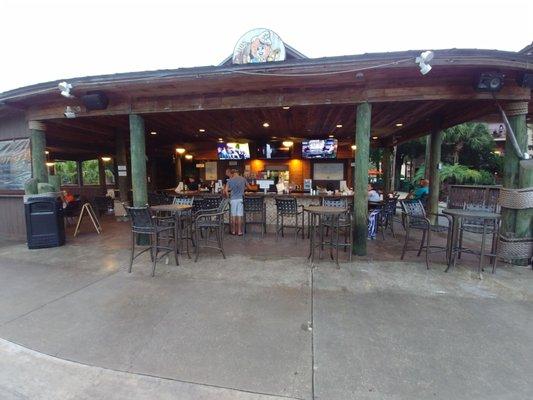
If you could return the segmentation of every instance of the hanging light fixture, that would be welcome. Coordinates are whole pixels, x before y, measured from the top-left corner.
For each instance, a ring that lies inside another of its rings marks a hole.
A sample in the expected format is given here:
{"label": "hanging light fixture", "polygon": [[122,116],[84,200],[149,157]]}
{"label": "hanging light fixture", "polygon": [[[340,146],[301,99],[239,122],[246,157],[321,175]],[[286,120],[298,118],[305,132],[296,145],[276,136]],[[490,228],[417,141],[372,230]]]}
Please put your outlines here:
{"label": "hanging light fixture", "polygon": [[179,147],[180,148],[176,148],[176,152],[181,155],[185,153],[186,151],[186,149]]}

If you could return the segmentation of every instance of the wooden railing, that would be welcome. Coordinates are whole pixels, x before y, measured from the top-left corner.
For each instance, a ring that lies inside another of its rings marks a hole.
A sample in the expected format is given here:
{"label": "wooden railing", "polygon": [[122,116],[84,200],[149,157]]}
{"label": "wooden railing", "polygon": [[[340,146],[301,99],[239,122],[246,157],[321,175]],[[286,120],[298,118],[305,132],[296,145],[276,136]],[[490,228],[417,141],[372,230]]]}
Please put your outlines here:
{"label": "wooden railing", "polygon": [[497,185],[450,185],[447,206],[450,208],[463,208],[464,204],[482,204],[488,206],[497,206],[498,198],[501,186]]}

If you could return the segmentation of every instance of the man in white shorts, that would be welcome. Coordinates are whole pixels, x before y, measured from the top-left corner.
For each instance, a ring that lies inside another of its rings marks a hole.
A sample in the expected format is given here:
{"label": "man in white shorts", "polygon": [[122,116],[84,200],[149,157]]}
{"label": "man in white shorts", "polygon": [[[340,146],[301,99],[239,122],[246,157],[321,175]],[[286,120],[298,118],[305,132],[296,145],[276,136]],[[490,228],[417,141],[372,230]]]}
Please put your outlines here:
{"label": "man in white shorts", "polygon": [[231,178],[228,180],[225,188],[226,194],[230,199],[231,213],[231,234],[240,236],[243,235],[243,217],[244,213],[243,204],[243,199],[245,190],[250,188],[246,179],[240,175],[238,170],[234,169],[232,171]]}

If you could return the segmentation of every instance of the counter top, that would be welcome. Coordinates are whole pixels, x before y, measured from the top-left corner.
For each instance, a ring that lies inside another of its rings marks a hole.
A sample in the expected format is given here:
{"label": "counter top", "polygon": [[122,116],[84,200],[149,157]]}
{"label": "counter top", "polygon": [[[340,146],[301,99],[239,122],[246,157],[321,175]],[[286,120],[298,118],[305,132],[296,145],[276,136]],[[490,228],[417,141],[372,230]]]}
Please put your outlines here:
{"label": "counter top", "polygon": [[[292,192],[289,194],[278,194],[274,192],[262,193],[264,192],[246,192],[245,195],[249,195],[269,197],[286,196],[293,196],[297,198],[313,198],[336,197],[342,197],[353,198],[353,195],[332,194],[330,195],[324,193],[320,194],[312,195],[308,193],[296,192]],[[174,196],[206,196],[213,195],[213,193],[200,191],[183,191],[185,192],[176,193],[174,192],[168,194]]]}

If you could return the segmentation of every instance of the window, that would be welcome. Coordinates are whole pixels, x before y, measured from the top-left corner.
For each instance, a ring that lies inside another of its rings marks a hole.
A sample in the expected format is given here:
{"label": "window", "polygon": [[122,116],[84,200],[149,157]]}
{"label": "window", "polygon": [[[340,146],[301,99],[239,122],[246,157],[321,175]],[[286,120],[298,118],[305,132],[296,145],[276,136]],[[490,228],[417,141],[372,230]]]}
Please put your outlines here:
{"label": "window", "polygon": [[97,158],[92,160],[86,160],[81,163],[82,173],[83,185],[99,185],[99,175],[98,162]]}
{"label": "window", "polygon": [[24,189],[24,183],[31,178],[31,166],[30,143],[29,139],[23,139],[17,140],[0,141],[0,189],[7,190],[20,190]]}
{"label": "window", "polygon": [[77,161],[56,161],[54,166],[55,174],[61,176],[61,185],[78,185],[78,180]]}

